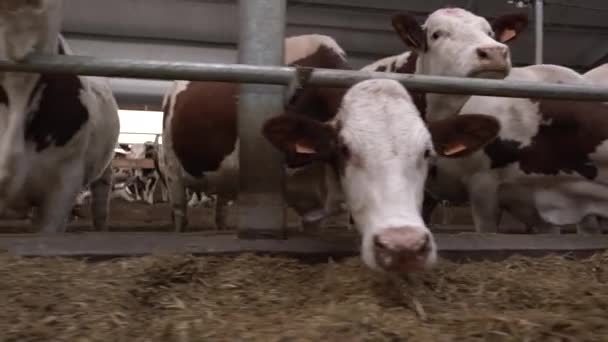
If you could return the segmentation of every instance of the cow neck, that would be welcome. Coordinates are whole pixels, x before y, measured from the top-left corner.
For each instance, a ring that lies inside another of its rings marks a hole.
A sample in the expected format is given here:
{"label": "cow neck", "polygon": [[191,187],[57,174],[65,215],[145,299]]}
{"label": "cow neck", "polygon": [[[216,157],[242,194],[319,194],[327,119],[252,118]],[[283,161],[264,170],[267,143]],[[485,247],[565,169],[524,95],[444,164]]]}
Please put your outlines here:
{"label": "cow neck", "polygon": [[[419,92],[411,92],[417,106],[426,121],[430,122],[446,118],[458,114],[467,101],[470,99],[471,95],[445,94],[423,92]],[[409,67],[410,73],[418,75],[427,75],[422,64],[423,60],[418,54],[413,52],[410,58],[413,61]],[[408,65],[410,64],[408,60]]]}

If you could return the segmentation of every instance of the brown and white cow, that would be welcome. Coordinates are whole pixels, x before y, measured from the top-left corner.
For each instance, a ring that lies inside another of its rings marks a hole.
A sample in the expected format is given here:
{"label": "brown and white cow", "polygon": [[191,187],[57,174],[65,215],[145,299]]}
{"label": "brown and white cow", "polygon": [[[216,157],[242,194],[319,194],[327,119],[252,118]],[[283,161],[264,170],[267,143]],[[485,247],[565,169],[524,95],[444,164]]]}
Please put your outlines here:
{"label": "brown and white cow", "polygon": [[[238,148],[236,120],[237,116],[237,100],[239,85],[235,83],[219,82],[198,82],[176,81],[166,95],[164,101],[163,142],[160,155],[160,167],[164,178],[168,186],[173,209],[173,218],[176,230],[182,229],[187,223],[185,188],[200,186],[208,196],[217,194],[215,223],[220,230],[225,227],[226,205],[237,196]],[[341,201],[326,195],[331,190],[325,189],[322,181],[315,187],[300,187],[301,178],[308,179],[307,173],[324,173],[323,165],[311,165],[304,170],[299,167],[297,159],[288,160],[287,203],[303,217],[304,222],[315,221],[335,211],[326,204]],[[302,35],[285,39],[285,64],[292,65],[338,69],[347,69],[346,54],[332,38],[322,35]],[[343,89],[338,96],[320,96],[315,89],[296,92],[291,101],[290,106],[297,108],[302,112],[323,119],[332,118],[337,110]]]}
{"label": "brown and white cow", "polygon": [[[82,188],[90,184],[93,191],[93,202],[92,207],[95,228],[101,229],[106,227],[108,207],[108,194],[111,182],[110,163],[119,132],[119,122],[116,103],[109,86],[104,79],[69,75],[46,75],[27,73],[1,72],[0,77],[0,212],[8,209],[26,212],[32,207],[38,207],[35,223],[42,232],[57,232],[63,229],[77,195]],[[69,48],[60,35],[62,2],[54,0],[2,0],[0,4],[0,58],[19,62],[32,53],[59,54],[70,54]]]}
{"label": "brown and white cow", "polygon": [[423,193],[429,165],[436,156],[454,158],[465,157],[493,140],[499,128],[498,120],[486,115],[462,115],[436,121],[427,126],[406,89],[396,81],[384,79],[374,79],[357,83],[344,94],[339,111],[325,123],[298,112],[296,108],[290,108],[284,113],[267,121],[262,131],[268,140],[288,157],[296,157],[302,165],[315,162],[323,162],[330,168],[334,187],[342,191],[356,227],[362,236],[361,253],[364,262],[373,269],[390,272],[408,272],[427,268],[433,265],[436,259],[436,246],[432,235],[425,224],[420,212],[423,200]]}
{"label": "brown and white cow", "polygon": [[[511,206],[517,217],[530,225],[548,224],[561,225],[577,223],[595,215],[602,216],[608,195],[604,190],[603,167],[605,133],[601,119],[607,115],[604,104],[573,101],[555,101],[521,98],[436,94],[426,94],[426,118],[431,122],[464,113],[486,113],[498,119],[501,124],[499,139],[468,158],[457,160],[440,159],[436,165],[439,172],[452,180],[458,180],[467,190],[471,201],[476,229],[483,231],[496,231],[503,198]],[[537,65],[519,68],[511,68],[509,49],[504,43],[515,38],[524,26],[524,17],[513,15],[498,18],[491,26],[487,20],[462,9],[451,8],[434,11],[421,27],[411,15],[403,14],[393,17],[393,24],[403,41],[416,52],[416,74],[467,77],[502,78],[519,81],[582,84],[588,84],[587,80],[571,69],[554,65]]]}
{"label": "brown and white cow", "polygon": [[608,86],[608,62],[590,70],[583,75],[585,78],[595,84],[603,86]]}

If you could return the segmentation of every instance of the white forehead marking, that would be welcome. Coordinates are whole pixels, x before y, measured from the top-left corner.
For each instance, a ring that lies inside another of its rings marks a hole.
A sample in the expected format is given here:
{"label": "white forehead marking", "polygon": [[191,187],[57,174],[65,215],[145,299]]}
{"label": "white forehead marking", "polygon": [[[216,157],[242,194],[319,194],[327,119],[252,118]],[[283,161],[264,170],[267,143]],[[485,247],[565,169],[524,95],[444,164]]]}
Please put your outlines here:
{"label": "white forehead marking", "polygon": [[421,117],[410,96],[403,86],[396,81],[384,79],[374,79],[361,82],[352,87],[346,94],[336,120],[340,120],[342,125],[341,136],[350,147],[358,154],[365,159],[372,158],[376,161],[392,158],[398,155],[411,155],[410,151],[418,149],[420,145],[412,142],[417,141],[425,144],[430,140],[430,136]]}
{"label": "white forehead marking", "polygon": [[423,26],[430,29],[447,25],[451,26],[458,25],[476,26],[485,29],[489,30],[491,27],[486,19],[482,17],[460,8],[448,8],[444,9],[441,9],[434,12],[428,17]]}

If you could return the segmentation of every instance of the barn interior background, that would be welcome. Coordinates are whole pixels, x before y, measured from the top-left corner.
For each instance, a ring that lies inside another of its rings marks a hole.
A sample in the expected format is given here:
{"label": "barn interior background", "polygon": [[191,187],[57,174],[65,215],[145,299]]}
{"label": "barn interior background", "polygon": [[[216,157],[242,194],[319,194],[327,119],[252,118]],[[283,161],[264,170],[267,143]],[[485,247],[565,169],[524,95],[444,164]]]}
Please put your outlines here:
{"label": "barn interior background", "polygon": [[[65,0],[63,31],[75,54],[105,58],[125,58],[218,63],[235,63],[237,59],[238,25],[238,2],[234,0],[107,0],[102,2],[94,0]],[[327,34],[335,38],[348,53],[350,62],[356,69],[387,56],[403,52],[405,47],[390,26],[390,16],[399,10],[416,14],[421,22],[434,9],[445,6],[464,7],[488,18],[510,12],[528,12],[531,22],[524,35],[512,44],[512,59],[515,66],[535,64],[536,46],[534,0],[287,0],[287,36],[311,33]],[[544,63],[563,65],[584,72],[608,61],[608,3],[604,0],[544,0],[542,14],[542,54]],[[117,78],[109,78],[121,110],[121,134],[118,142],[138,145],[148,142],[161,142],[162,119],[161,103],[170,81]],[[456,210],[447,204],[435,212],[435,220],[442,223],[471,224],[469,209]],[[505,226],[519,225],[508,217],[503,220]]]}
{"label": "barn interior background", "polygon": [[[236,0],[67,0],[65,6],[64,33],[76,54],[108,57],[229,63],[236,62],[236,45],[238,37],[238,9]],[[483,16],[491,17],[502,13],[518,11],[528,12],[533,21],[534,12],[529,0],[294,0],[288,0],[287,23],[287,35],[310,33],[321,33],[333,36],[349,55],[349,59],[355,67],[361,67],[383,57],[405,51],[404,46],[390,26],[390,15],[398,11],[408,11],[422,18],[436,8],[449,5],[467,8]],[[608,61],[608,3],[604,0],[544,0],[544,63],[554,63],[585,71]],[[116,78],[110,80],[121,109],[159,111],[164,92],[170,82],[163,81],[124,79]],[[124,113],[123,132],[144,133],[160,133],[159,113]],[[534,25],[532,21],[525,34],[513,44],[512,52],[514,65],[529,65],[534,63],[535,46]],[[154,139],[152,135],[122,135],[120,141],[138,143]],[[135,119],[144,114],[146,122],[135,128]]]}

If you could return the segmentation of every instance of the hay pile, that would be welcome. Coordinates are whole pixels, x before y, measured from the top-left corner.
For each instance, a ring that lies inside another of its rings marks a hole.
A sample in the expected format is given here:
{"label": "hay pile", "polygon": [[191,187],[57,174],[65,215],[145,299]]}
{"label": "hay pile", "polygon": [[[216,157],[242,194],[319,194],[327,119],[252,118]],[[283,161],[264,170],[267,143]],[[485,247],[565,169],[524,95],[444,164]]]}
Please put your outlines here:
{"label": "hay pile", "polygon": [[27,259],[0,257],[0,341],[130,341],[233,341],[237,340],[276,341],[477,341],[598,341],[608,339],[608,252],[583,261],[572,261],[557,257],[539,259],[513,258],[501,263],[479,263],[460,265],[445,262],[434,272],[397,282],[389,282],[371,274],[355,258],[339,262],[311,265],[285,258],[251,256],[194,258],[182,256],[148,257],[93,263],[62,259]]}

